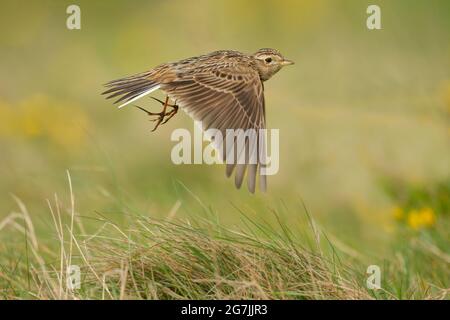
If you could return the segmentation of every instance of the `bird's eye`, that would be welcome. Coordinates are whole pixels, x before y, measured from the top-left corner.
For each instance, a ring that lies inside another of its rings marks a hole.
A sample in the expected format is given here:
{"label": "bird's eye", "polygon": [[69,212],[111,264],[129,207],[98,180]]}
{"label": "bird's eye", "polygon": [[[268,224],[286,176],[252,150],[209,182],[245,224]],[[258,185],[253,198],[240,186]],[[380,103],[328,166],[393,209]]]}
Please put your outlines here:
{"label": "bird's eye", "polygon": [[272,62],[272,58],[271,57],[267,57],[265,60],[265,62],[270,63]]}

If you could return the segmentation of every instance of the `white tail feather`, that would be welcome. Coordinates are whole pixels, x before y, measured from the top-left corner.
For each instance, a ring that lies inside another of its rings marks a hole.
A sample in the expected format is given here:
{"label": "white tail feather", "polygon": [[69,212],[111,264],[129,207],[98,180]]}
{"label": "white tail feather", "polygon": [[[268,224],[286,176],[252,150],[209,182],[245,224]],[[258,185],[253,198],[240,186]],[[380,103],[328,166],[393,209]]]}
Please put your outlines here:
{"label": "white tail feather", "polygon": [[158,86],[153,87],[150,89],[142,93],[135,97],[124,103],[119,106],[118,105],[118,110],[119,109],[139,99],[144,96],[149,94],[159,89],[160,89],[160,85],[156,85]]}

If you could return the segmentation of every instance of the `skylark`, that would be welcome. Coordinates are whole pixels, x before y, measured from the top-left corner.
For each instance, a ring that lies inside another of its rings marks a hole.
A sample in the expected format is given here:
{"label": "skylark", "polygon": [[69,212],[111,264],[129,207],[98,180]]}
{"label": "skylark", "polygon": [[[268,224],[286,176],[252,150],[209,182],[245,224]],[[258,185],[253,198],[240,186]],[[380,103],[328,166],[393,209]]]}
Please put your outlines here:
{"label": "skylark", "polygon": [[[167,95],[165,102],[152,97],[163,105],[163,110],[158,113],[152,113],[138,106],[150,116],[156,116],[156,124],[153,131],[161,124],[167,123],[177,112],[179,107],[197,121],[201,121],[203,130],[212,129],[220,130],[225,138],[227,129],[252,129],[258,131],[266,128],[265,115],[264,89],[263,82],[268,80],[284,66],[295,63],[286,59],[277,50],[264,48],[251,55],[229,50],[216,51],[205,55],[189,58],[175,62],[162,64],[149,71],[112,81],[106,84],[107,90],[102,94],[108,94],[107,98],[119,97],[115,103],[123,102],[119,108],[129,104],[146,95],[160,89]],[[226,163],[226,174],[229,178],[235,169],[235,184],[237,188],[241,188],[247,166],[247,183],[249,191],[253,193],[255,189],[257,175],[259,175],[260,189],[266,191],[266,176],[260,172],[265,163],[259,159],[255,162],[248,162],[248,151],[246,151],[245,162]],[[230,149],[220,142],[216,145],[220,150],[219,155],[225,159]],[[265,147],[265,142],[257,141],[253,146],[258,151]],[[233,148],[237,155],[242,152]],[[170,104],[169,99],[176,103]]]}

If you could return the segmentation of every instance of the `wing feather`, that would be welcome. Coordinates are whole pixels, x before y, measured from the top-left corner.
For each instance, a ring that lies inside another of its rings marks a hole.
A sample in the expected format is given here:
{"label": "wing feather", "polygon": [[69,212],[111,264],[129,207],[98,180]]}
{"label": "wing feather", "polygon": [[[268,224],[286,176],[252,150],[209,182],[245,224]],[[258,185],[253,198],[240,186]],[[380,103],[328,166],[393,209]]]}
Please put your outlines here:
{"label": "wing feather", "polygon": [[[214,128],[220,130],[225,141],[226,129],[253,129],[257,130],[265,128],[265,106],[263,90],[263,85],[257,72],[247,66],[243,67],[234,62],[224,62],[200,67],[189,72],[182,73],[183,77],[162,85],[161,88],[184,110],[195,120],[203,122],[201,127],[205,130]],[[244,163],[226,164],[226,175],[230,176],[235,168],[235,183],[238,188],[242,185],[245,176],[247,165],[247,187],[253,193],[256,187],[256,179],[261,167],[260,158],[256,164],[249,164],[249,154],[254,148],[258,153],[260,147],[257,141],[253,142],[245,141],[245,149],[238,150],[233,146],[224,146],[222,142],[217,142],[216,148],[222,151],[221,155],[225,161],[228,153],[233,149],[235,162],[240,157],[244,158]],[[266,178],[260,175],[260,189],[265,190]]]}

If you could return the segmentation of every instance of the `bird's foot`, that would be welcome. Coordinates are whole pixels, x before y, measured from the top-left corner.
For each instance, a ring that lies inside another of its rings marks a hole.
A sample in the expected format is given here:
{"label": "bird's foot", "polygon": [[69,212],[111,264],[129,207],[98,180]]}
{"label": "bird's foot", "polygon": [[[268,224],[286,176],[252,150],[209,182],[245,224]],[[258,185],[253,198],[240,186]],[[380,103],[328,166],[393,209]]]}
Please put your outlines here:
{"label": "bird's foot", "polygon": [[[163,105],[163,107],[162,111],[157,113],[151,112],[139,106],[135,105],[135,107],[136,107],[148,114],[148,115],[152,117],[157,117],[153,119],[150,120],[156,122],[155,127],[150,131],[154,132],[159,126],[160,125],[167,123],[178,111],[179,106],[175,104],[170,104],[168,103],[169,99],[167,96],[165,102],[153,97],[150,97],[153,99],[159,102]],[[167,112],[166,113],[167,107],[171,107],[172,109],[171,111]]]}

